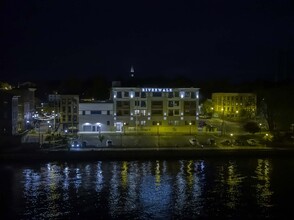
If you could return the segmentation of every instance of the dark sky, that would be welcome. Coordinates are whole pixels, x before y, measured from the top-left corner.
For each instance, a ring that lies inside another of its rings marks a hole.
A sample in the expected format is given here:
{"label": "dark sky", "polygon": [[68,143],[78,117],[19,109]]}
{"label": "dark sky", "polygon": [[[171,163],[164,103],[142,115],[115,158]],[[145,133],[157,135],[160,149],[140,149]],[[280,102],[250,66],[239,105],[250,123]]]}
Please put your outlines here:
{"label": "dark sky", "polygon": [[229,78],[233,80],[264,78],[272,78],[276,75],[287,76],[293,74],[294,24],[294,15],[293,0],[206,0],[184,1],[133,1],[116,1],[34,0],[2,0],[0,4],[0,47],[0,64],[1,78],[8,80],[23,80],[35,78],[41,79],[75,77],[90,77],[97,74],[113,78],[121,74],[127,74],[133,64],[137,76],[175,76],[179,75],[195,79]]}

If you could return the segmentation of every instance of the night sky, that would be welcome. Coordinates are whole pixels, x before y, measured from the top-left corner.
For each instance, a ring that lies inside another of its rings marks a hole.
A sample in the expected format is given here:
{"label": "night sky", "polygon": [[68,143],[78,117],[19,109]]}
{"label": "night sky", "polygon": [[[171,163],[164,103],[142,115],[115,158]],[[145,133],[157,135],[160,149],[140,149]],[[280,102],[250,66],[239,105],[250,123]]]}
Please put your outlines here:
{"label": "night sky", "polygon": [[136,76],[144,76],[155,77],[159,75],[169,77],[182,76],[194,79],[209,80],[217,78],[227,78],[238,81],[264,78],[287,77],[293,75],[294,45],[294,15],[293,0],[208,0],[186,1],[128,1],[86,1],[64,0],[60,1],[47,0],[2,0],[0,4],[0,43],[0,68],[2,80],[64,79],[71,76],[85,78],[100,75],[113,79],[120,75],[127,75],[133,64]]}

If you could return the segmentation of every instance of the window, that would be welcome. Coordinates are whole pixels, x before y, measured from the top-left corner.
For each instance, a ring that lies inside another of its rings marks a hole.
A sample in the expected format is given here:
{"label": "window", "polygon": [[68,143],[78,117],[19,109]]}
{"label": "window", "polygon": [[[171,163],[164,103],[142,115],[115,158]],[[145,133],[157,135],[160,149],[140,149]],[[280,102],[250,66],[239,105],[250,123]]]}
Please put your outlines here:
{"label": "window", "polygon": [[140,97],[140,92],[135,92],[135,97]]}
{"label": "window", "polygon": [[174,115],[179,115],[179,110],[174,110]]}
{"label": "window", "polygon": [[94,111],[91,111],[91,115],[96,114],[101,114],[101,111],[96,110],[92,110]]}
{"label": "window", "polygon": [[158,115],[156,116],[161,116],[162,114],[162,110],[153,110],[152,109],[151,114],[155,116]]}
{"label": "window", "polygon": [[129,92],[124,92],[124,97],[129,97]]}
{"label": "window", "polygon": [[117,92],[117,98],[122,98],[122,92]]}
{"label": "window", "polygon": [[168,93],[168,98],[173,98],[173,93],[171,92]]}
{"label": "window", "polygon": [[179,105],[179,101],[169,101],[168,103],[168,107],[178,107]]}
{"label": "window", "polygon": [[168,116],[173,116],[174,114],[173,110],[168,110]]}
{"label": "window", "polygon": [[179,92],[175,92],[174,95],[174,97],[179,97]]}
{"label": "window", "polygon": [[146,101],[141,101],[141,107],[146,107]]}
{"label": "window", "polygon": [[146,98],[146,93],[145,92],[141,92],[141,98]]}
{"label": "window", "polygon": [[85,115],[85,111],[82,111],[82,115]]}
{"label": "window", "polygon": [[110,125],[110,121],[107,121],[107,125],[109,126]]}
{"label": "window", "polygon": [[107,115],[110,115],[110,111],[108,109],[107,111]]}
{"label": "window", "polygon": [[152,95],[154,97],[162,97],[162,93],[160,92],[153,92]]}

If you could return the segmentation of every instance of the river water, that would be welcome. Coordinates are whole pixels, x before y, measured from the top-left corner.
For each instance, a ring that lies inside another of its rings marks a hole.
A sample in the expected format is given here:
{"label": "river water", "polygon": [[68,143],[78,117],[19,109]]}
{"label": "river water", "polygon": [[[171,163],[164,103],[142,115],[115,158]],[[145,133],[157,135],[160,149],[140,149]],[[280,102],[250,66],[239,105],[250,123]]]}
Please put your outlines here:
{"label": "river water", "polygon": [[292,201],[294,197],[294,181],[292,177],[294,173],[294,160],[290,158],[240,158],[234,159],[230,158],[220,159],[211,158],[200,160],[182,160],[166,161],[162,160],[146,161],[104,161],[73,163],[55,162],[36,164],[0,164],[1,186],[1,219],[95,219],[199,219],[214,218],[237,219],[277,219],[294,217],[294,210]]}

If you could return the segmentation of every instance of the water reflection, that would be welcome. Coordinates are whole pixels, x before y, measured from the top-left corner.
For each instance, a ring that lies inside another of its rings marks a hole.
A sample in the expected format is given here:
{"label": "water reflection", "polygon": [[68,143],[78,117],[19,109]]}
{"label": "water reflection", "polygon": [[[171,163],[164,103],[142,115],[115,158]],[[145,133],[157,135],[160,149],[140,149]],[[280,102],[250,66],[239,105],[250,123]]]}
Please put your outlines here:
{"label": "water reflection", "polygon": [[271,179],[272,163],[269,159],[258,159],[254,160],[211,160],[147,161],[99,161],[91,163],[68,164],[64,163],[51,163],[34,166],[15,168],[15,181],[15,192],[22,192],[21,196],[16,193],[13,201],[20,200],[13,204],[22,219],[65,218],[69,219],[75,216],[87,217],[99,214],[101,218],[135,218],[146,219],[155,218],[165,219],[187,217],[192,218],[212,216],[216,217],[225,216],[229,218],[237,218],[243,215],[247,215],[249,209],[260,214],[256,216],[270,216],[269,211],[274,204],[272,183]]}
{"label": "water reflection", "polygon": [[272,205],[271,196],[272,198],[273,193],[271,189],[271,185],[270,176],[271,169],[269,159],[258,159],[257,161],[257,165],[255,173],[256,173],[256,177],[258,181],[256,185],[256,194],[257,204],[261,207],[271,207]]}

